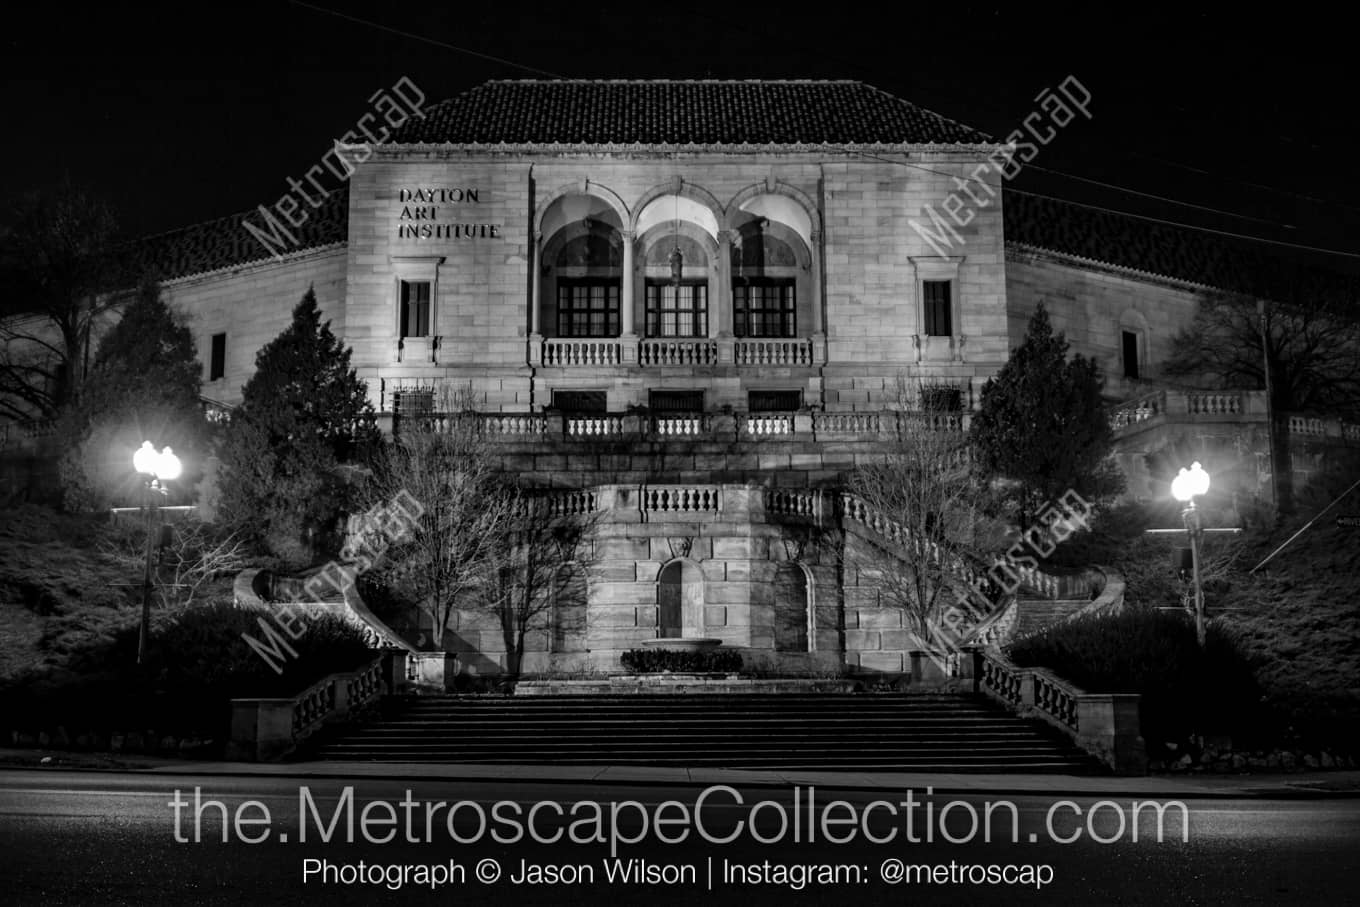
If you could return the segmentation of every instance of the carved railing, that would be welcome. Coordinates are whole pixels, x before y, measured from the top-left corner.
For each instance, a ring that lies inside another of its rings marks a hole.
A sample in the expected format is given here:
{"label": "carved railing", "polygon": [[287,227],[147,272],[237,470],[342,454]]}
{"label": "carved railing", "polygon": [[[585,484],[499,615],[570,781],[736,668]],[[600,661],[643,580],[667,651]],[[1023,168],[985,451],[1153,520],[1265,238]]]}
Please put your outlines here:
{"label": "carved railing", "polygon": [[614,366],[622,363],[622,346],[619,341],[608,339],[547,339],[542,342],[541,353],[542,366],[549,367],[604,366]]}
{"label": "carved railing", "polygon": [[734,344],[734,357],[737,365],[811,366],[814,362],[813,343],[808,339],[739,339]]}
{"label": "carved railing", "polygon": [[393,688],[405,674],[405,652],[381,654],[356,671],[329,675],[294,697],[278,699],[232,699],[232,720],[229,759],[270,760],[288,755],[326,724],[345,719],[376,701],[385,692],[396,692]]}
{"label": "carved railing", "polygon": [[716,513],[722,510],[721,487],[716,485],[649,485],[641,487],[639,497],[640,506],[644,515],[650,513],[669,514],[689,514]]}
{"label": "carved railing", "polygon": [[1143,774],[1146,770],[1146,751],[1140,732],[1139,714],[1140,698],[1137,694],[1087,693],[1044,668],[1019,668],[994,648],[974,649],[973,677],[976,691],[986,694],[1018,714],[1039,717],[1068,735],[1076,744],[1120,774]]}
{"label": "carved railing", "polygon": [[695,413],[691,415],[683,415],[679,414],[654,416],[651,419],[651,432],[661,438],[693,438],[706,437],[711,431],[711,415]]}
{"label": "carved railing", "polygon": [[1238,415],[1244,412],[1244,401],[1242,393],[1193,393],[1185,393],[1187,412],[1191,415]]}
{"label": "carved railing", "polygon": [[601,414],[597,416],[577,416],[573,415],[565,417],[564,422],[566,435],[570,438],[595,438],[616,436],[624,434],[624,417],[620,415]]}
{"label": "carved railing", "polygon": [[1166,391],[1156,391],[1138,398],[1119,404],[1109,412],[1109,421],[1112,430],[1118,430],[1166,413]]}
{"label": "carved railing", "polygon": [[718,362],[718,346],[716,341],[702,339],[680,340],[646,339],[639,342],[639,364],[643,366],[667,366],[712,365]]}
{"label": "carved railing", "polygon": [[766,488],[764,504],[767,515],[790,519],[811,521],[820,526],[825,518],[825,494],[820,490]]}
{"label": "carved railing", "polygon": [[836,434],[877,437],[884,429],[885,423],[895,425],[892,413],[866,412],[825,412],[817,411],[812,414],[813,431],[818,435]]}
{"label": "carved railing", "polygon": [[789,436],[795,432],[794,413],[742,413],[737,416],[739,434],[743,436],[756,437]]}
{"label": "carved railing", "polygon": [[1325,424],[1323,419],[1303,416],[1288,416],[1287,420],[1289,433],[1293,435],[1316,436],[1320,437],[1325,435]]}

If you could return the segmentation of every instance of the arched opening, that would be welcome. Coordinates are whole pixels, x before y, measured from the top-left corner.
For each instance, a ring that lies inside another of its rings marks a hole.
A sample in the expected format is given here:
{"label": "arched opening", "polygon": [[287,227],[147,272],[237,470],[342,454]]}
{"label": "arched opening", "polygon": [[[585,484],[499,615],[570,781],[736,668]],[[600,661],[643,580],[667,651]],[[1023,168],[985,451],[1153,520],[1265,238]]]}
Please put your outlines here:
{"label": "arched opening", "polygon": [[660,572],[658,579],[658,637],[663,638],[698,638],[704,636],[704,594],[702,573],[697,564],[687,559],[668,563]]}
{"label": "arched opening", "polygon": [[560,566],[553,577],[552,598],[551,647],[553,652],[579,652],[586,651],[587,630],[588,594],[585,570],[573,563]]}
{"label": "arched opening", "polygon": [[736,238],[732,245],[730,269],[732,287],[733,331],[736,337],[794,337],[813,333],[813,290],[810,267],[811,253],[800,234],[789,226],[766,217],[739,212],[733,219]]}
{"label": "arched opening", "polygon": [[782,562],[776,569],[774,589],[775,650],[779,652],[811,652],[811,641],[813,637],[813,613],[811,589],[806,568],[799,564],[791,562]]}
{"label": "arched opening", "polygon": [[567,338],[596,338],[617,337],[621,333],[624,271],[624,241],[621,222],[617,213],[601,200],[590,196],[563,196],[548,207],[542,220],[543,242],[538,259],[542,265],[539,278],[537,323],[545,336]]}

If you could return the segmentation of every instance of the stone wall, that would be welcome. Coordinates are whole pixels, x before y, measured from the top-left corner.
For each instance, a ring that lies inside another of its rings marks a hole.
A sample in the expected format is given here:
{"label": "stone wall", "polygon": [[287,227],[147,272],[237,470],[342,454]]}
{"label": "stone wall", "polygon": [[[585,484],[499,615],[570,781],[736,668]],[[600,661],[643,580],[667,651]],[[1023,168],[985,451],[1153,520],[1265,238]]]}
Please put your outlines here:
{"label": "stone wall", "polygon": [[[1087,264],[1080,266],[1048,256],[1012,248],[1007,250],[1006,289],[1010,347],[1020,345],[1029,319],[1039,304],[1044,303],[1055,330],[1065,333],[1072,351],[1096,359],[1106,380],[1106,397],[1126,400],[1156,386],[1173,337],[1191,323],[1203,292],[1146,276],[1121,274]],[[1130,331],[1139,335],[1140,380],[1135,381],[1124,378],[1121,332]]]}
{"label": "stone wall", "polygon": [[[163,285],[163,299],[184,316],[197,345],[198,356],[204,367],[202,395],[231,405],[240,402],[242,388],[254,372],[257,352],[290,325],[293,311],[310,287],[314,289],[319,307],[337,335],[345,338],[346,255],[343,248],[302,253],[279,262],[268,262],[217,273],[174,280]],[[224,377],[209,382],[211,338],[216,333],[226,333]]]}

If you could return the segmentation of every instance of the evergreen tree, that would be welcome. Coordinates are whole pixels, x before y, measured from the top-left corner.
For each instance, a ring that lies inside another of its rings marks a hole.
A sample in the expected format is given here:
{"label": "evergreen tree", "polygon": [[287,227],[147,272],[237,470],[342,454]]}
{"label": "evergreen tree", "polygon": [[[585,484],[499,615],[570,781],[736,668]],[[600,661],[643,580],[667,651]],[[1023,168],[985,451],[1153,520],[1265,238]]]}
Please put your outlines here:
{"label": "evergreen tree", "polygon": [[308,562],[323,548],[334,545],[337,520],[346,503],[346,487],[336,468],[378,437],[365,384],[350,365],[351,354],[322,319],[313,289],[309,289],[294,311],[291,325],[256,354],[256,371],[243,389],[243,401],[234,412],[218,452],[221,464],[219,509],[224,520],[264,543],[277,555],[295,563]]}
{"label": "evergreen tree", "polygon": [[1101,399],[1101,378],[1095,362],[1080,355],[1067,359],[1068,345],[1063,333],[1054,334],[1046,309],[1041,303],[1029,322],[1025,337],[998,374],[985,384],[971,430],[975,466],[987,477],[1009,480],[1015,485],[1014,507],[1021,526],[1027,528],[1046,504],[1058,501],[1070,489],[1092,502],[1118,494],[1124,487],[1123,475],[1110,457],[1113,436]]}
{"label": "evergreen tree", "polygon": [[79,396],[63,410],[57,430],[64,453],[60,465],[64,500],[69,510],[97,510],[113,504],[136,504],[139,479],[132,469],[132,455],[145,439],[159,449],[170,445],[186,468],[178,487],[191,485],[201,462],[207,429],[200,401],[202,368],[191,332],[161,298],[157,283],[144,282],[117,322],[101,340],[88,379]]}

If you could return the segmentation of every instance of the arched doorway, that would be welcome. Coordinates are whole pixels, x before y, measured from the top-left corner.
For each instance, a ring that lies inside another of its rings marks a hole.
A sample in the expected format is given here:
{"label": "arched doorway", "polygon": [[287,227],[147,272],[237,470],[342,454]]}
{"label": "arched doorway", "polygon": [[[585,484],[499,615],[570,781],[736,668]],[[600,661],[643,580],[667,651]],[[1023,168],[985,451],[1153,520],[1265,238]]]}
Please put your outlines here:
{"label": "arched doorway", "polygon": [[774,626],[775,650],[782,652],[810,652],[812,614],[811,600],[807,572],[802,565],[791,562],[783,562],[777,567],[775,577]]}
{"label": "arched doorway", "polygon": [[695,638],[704,636],[704,620],[703,616],[704,600],[702,574],[697,564],[686,559],[669,563],[661,570],[658,579],[658,637],[663,638]]}

